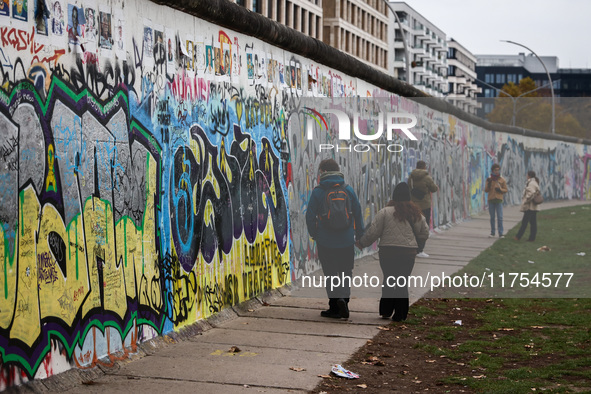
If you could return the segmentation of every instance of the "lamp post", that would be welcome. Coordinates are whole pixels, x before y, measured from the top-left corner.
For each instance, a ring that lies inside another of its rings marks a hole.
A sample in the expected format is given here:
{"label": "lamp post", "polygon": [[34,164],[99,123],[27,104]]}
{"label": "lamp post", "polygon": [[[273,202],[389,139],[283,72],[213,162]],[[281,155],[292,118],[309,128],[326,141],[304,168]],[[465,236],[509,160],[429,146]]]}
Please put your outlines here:
{"label": "lamp post", "polygon": [[555,134],[555,100],[553,84],[550,74],[544,63],[538,55],[532,50],[525,45],[508,40],[501,40],[501,41],[516,45],[524,48],[531,52],[541,63],[546,73],[549,80],[551,92],[552,108],[552,112],[551,128],[552,134]]}
{"label": "lamp post", "polygon": [[[411,64],[410,59],[410,52],[407,45],[406,36],[403,30],[402,24],[397,14],[394,10],[390,4],[388,0],[383,0],[393,14],[396,21],[401,31],[402,38],[403,42],[403,46],[405,51],[406,67],[406,79],[408,84],[413,85],[411,68],[410,67]],[[395,36],[393,41],[395,43]]]}

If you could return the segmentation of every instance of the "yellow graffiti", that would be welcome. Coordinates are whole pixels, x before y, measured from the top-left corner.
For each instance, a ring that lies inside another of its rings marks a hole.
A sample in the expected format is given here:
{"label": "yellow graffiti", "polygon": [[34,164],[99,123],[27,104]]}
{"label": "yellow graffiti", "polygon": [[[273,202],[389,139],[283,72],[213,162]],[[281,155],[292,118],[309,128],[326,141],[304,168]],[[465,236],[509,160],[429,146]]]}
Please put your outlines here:
{"label": "yellow graffiti", "polygon": [[[94,196],[86,200],[82,215],[78,215],[66,226],[58,210],[52,204],[46,204],[42,208],[33,186],[29,186],[19,193],[18,213],[19,218],[16,236],[16,260],[6,255],[4,229],[0,228],[0,287],[0,329],[10,328],[10,338],[19,340],[31,347],[41,334],[41,321],[50,318],[58,319],[68,326],[73,326],[76,318],[83,318],[97,308],[115,313],[123,319],[127,311],[127,297],[138,299],[139,303],[154,308],[161,308],[164,303],[159,285],[158,255],[154,237],[156,227],[154,200],[153,195],[147,198],[141,229],[136,228],[127,216],[115,224],[112,205]],[[147,193],[156,190],[156,161],[148,156]],[[51,240],[61,238],[64,243],[52,244]],[[143,283],[149,283],[153,287],[142,288]]]}
{"label": "yellow graffiti", "polygon": [[54,149],[52,144],[49,144],[48,149],[47,159],[48,169],[48,173],[46,181],[46,188],[45,186],[46,191],[56,191],[56,182],[54,170]]}

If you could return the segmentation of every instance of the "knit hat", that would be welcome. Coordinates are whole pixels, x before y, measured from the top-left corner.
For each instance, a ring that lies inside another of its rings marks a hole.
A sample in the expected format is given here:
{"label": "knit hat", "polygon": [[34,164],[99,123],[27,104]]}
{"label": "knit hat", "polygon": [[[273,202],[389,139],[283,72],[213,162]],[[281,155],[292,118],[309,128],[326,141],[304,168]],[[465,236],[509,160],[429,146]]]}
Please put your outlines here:
{"label": "knit hat", "polygon": [[411,200],[410,188],[408,184],[406,182],[402,182],[398,184],[397,184],[393,192],[392,199],[392,200],[402,202]]}

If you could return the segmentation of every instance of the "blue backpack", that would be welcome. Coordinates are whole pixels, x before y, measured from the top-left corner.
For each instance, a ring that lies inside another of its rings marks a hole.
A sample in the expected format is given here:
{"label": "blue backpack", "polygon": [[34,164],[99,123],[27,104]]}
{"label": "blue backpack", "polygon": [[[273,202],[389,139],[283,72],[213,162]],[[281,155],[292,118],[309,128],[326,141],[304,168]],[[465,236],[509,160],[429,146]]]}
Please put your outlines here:
{"label": "blue backpack", "polygon": [[319,185],[326,193],[319,212],[318,215],[319,220],[323,223],[326,228],[334,230],[344,230],[349,228],[353,221],[353,217],[351,200],[346,190],[347,185],[343,183],[332,186]]}

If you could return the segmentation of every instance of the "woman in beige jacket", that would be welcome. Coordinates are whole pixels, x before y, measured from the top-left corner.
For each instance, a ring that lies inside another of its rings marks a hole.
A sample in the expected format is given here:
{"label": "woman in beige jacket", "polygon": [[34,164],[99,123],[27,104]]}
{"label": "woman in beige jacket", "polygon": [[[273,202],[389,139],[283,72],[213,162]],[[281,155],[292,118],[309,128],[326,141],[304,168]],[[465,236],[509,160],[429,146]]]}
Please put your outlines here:
{"label": "woman in beige jacket", "polygon": [[537,211],[539,211],[539,205],[534,203],[533,199],[537,192],[540,191],[539,185],[539,181],[534,171],[529,171],[527,175],[526,187],[525,188],[522,195],[522,202],[520,211],[525,213],[524,214],[520,228],[515,238],[518,242],[524,234],[529,223],[530,225],[530,234],[528,239],[529,243],[535,241],[537,230]]}
{"label": "woman in beige jacket", "polygon": [[379,238],[379,254],[380,264],[383,274],[382,298],[380,300],[379,313],[384,319],[392,316],[392,320],[397,321],[406,320],[409,308],[408,287],[408,278],[413,269],[419,243],[426,241],[429,236],[429,230],[426,221],[419,208],[411,202],[410,189],[407,183],[402,182],[395,187],[392,198],[385,208],[380,210],[363,236],[356,244],[360,248],[369,246]]}

